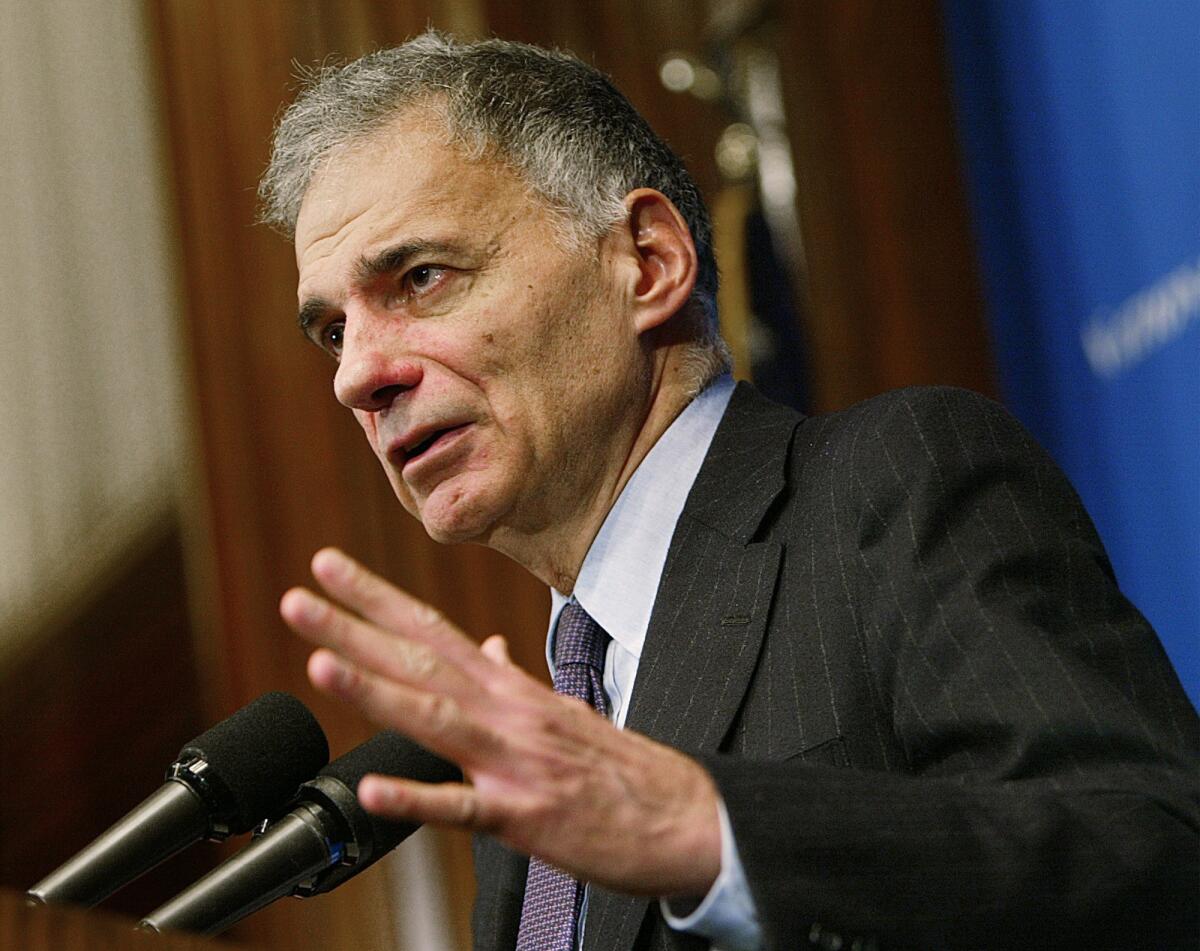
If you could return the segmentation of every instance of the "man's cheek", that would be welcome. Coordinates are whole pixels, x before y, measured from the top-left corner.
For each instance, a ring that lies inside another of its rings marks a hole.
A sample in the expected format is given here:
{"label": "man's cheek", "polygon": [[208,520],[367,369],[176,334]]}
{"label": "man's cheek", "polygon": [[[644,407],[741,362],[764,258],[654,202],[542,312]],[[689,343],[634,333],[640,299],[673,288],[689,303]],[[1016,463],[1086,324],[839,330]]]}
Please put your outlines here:
{"label": "man's cheek", "polygon": [[384,462],[383,456],[380,455],[380,448],[378,442],[378,434],[376,424],[376,415],[370,412],[354,409],[352,413],[367,437],[368,442],[374,452]]}

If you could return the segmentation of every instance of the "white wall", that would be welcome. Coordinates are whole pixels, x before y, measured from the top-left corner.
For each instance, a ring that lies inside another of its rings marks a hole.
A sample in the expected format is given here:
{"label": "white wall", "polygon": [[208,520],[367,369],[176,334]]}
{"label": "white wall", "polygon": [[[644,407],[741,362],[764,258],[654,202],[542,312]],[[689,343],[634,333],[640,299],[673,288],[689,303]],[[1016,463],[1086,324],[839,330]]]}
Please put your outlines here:
{"label": "white wall", "polygon": [[177,302],[163,157],[166,153],[156,105],[154,79],[138,0],[0,0],[0,656],[97,583],[131,547],[170,517],[174,505],[183,391],[177,347]]}

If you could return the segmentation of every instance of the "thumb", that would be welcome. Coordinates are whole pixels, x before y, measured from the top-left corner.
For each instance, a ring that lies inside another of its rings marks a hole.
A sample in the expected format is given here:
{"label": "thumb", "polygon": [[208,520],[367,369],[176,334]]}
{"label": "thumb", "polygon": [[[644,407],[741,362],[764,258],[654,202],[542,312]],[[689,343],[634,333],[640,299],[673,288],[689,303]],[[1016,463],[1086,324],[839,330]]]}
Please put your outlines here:
{"label": "thumb", "polygon": [[506,638],[502,635],[497,634],[489,637],[481,644],[481,651],[485,657],[500,666],[511,666],[512,662],[510,657]]}

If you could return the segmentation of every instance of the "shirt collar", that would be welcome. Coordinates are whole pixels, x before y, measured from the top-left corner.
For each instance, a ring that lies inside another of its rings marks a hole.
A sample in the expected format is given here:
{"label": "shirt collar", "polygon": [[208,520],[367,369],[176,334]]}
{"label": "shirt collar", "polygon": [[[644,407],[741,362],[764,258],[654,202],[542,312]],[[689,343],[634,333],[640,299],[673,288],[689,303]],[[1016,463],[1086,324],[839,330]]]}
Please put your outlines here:
{"label": "shirt collar", "polygon": [[[726,374],[710,385],[682,411],[650,450],[619,495],[587,553],[577,579],[573,597],[620,646],[639,658],[670,544],[680,514],[732,394],[735,382]],[[552,605],[549,631],[553,632],[559,613],[570,598],[551,588]],[[553,672],[551,649],[552,637],[547,638],[548,665]]]}

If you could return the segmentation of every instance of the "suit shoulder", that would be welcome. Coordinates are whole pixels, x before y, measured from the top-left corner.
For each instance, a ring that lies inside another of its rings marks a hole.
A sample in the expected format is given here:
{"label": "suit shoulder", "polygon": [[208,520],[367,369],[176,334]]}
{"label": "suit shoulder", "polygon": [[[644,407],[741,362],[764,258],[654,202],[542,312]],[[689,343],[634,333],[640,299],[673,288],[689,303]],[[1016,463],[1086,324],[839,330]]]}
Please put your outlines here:
{"label": "suit shoulder", "polygon": [[1034,520],[1049,517],[1048,509],[1074,523],[1089,524],[1077,494],[1061,469],[1013,416],[996,402],[971,391],[949,387],[914,387],[888,392],[838,412],[805,420],[797,429],[791,459],[790,484],[825,494],[850,510],[867,509],[881,514],[907,511],[911,505],[934,517],[969,502],[968,511],[986,497],[1018,501],[1039,513],[1028,517]]}
{"label": "suit shoulder", "polygon": [[844,450],[853,445],[855,456],[874,456],[885,450],[919,462],[921,456],[933,456],[932,461],[948,453],[1017,455],[1031,462],[1049,463],[1048,457],[1019,422],[1000,404],[974,391],[948,386],[913,386],[885,392],[839,411],[806,419],[800,431],[804,440]]}
{"label": "suit shoulder", "polygon": [[840,410],[811,418],[815,421],[827,421],[838,427],[907,425],[906,420],[948,421],[953,417],[971,416],[1000,419],[1011,425],[1020,426],[1003,406],[978,392],[957,387],[928,385],[899,388],[873,396]]}

